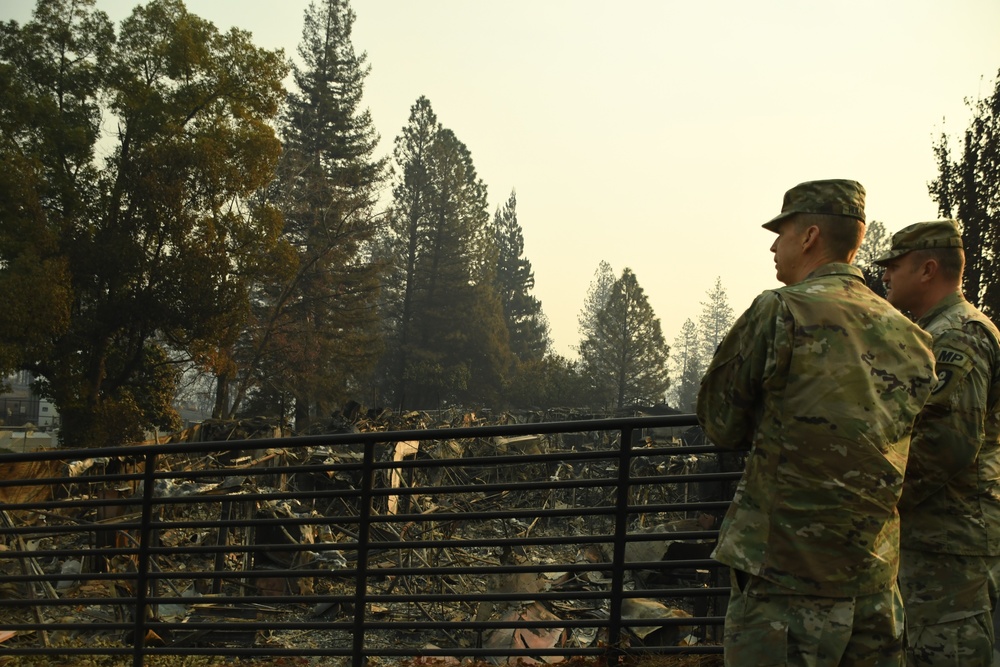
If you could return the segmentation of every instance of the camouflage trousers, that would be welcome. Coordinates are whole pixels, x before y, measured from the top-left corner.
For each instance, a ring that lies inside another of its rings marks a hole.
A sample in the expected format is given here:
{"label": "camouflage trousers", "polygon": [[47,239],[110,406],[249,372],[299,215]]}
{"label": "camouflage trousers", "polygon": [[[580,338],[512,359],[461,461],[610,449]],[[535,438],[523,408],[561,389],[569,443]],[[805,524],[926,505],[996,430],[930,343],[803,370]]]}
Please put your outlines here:
{"label": "camouflage trousers", "polygon": [[898,588],[875,594],[853,598],[835,598],[804,595],[755,576],[731,571],[732,591],[725,622],[724,645],[726,667],[847,667],[903,667],[903,610]]}
{"label": "camouflage trousers", "polygon": [[1000,557],[952,555],[901,549],[899,580],[906,616],[906,666],[925,667],[949,666],[986,667],[992,665],[994,648],[993,613],[997,603],[1000,578]]}

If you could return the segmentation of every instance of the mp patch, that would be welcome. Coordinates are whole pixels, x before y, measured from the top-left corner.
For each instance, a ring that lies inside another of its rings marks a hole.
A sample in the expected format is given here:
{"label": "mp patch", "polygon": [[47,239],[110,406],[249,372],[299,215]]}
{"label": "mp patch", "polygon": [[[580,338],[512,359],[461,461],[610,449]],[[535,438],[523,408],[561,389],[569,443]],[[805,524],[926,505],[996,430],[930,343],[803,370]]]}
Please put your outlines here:
{"label": "mp patch", "polygon": [[960,365],[966,360],[966,355],[958,351],[947,349],[943,349],[938,352],[936,361],[940,363],[946,363]]}

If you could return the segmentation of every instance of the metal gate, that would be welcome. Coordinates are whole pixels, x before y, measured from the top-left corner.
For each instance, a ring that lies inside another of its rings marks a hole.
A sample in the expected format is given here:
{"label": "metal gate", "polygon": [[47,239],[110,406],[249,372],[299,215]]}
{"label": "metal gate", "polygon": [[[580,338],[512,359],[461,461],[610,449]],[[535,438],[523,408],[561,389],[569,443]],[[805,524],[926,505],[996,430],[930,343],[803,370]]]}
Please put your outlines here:
{"label": "metal gate", "polygon": [[741,468],[739,457],[704,444],[692,414],[217,442],[0,454],[0,655],[120,655],[140,666],[149,655],[341,656],[359,667],[373,656],[548,660],[555,656],[602,656],[614,660],[633,653],[721,654],[720,631],[729,587],[722,568],[709,555]]}

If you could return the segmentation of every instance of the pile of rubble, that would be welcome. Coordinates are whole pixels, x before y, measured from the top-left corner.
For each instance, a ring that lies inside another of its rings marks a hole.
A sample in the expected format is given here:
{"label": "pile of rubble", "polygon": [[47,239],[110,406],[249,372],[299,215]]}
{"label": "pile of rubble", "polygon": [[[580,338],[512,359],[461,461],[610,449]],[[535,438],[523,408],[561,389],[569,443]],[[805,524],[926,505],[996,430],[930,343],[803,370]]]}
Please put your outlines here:
{"label": "pile of rubble", "polygon": [[[161,457],[157,466],[176,475],[156,482],[154,497],[192,500],[163,505],[160,519],[173,527],[156,531],[158,544],[169,549],[223,544],[241,548],[222,559],[193,550],[155,557],[154,569],[178,574],[229,570],[227,577],[166,577],[158,595],[188,598],[190,603],[157,606],[155,621],[188,622],[239,617],[340,621],[353,617],[349,603],[216,605],[212,597],[234,591],[253,596],[351,596],[357,587],[353,578],[338,573],[355,565],[356,554],[337,545],[358,540],[349,522],[338,523],[335,517],[358,516],[350,497],[333,494],[358,488],[360,479],[348,472],[309,472],[313,468],[359,461],[361,448],[293,447],[243,451],[226,460],[205,456],[177,455]],[[552,571],[475,576],[456,574],[369,579],[370,594],[607,592],[612,573],[599,569],[558,572],[558,563],[608,563],[608,546],[581,543],[521,548],[460,547],[394,549],[411,540],[480,540],[535,535],[588,536],[595,528],[584,521],[525,523],[513,518],[435,521],[436,514],[487,514],[515,507],[571,507],[573,502],[603,503],[602,491],[581,489],[570,499],[550,492],[521,490],[516,493],[412,494],[389,495],[377,512],[426,516],[424,523],[381,522],[372,527],[372,541],[384,544],[370,553],[368,572],[393,567],[469,567],[486,565],[555,564]],[[32,502],[44,494],[71,499],[116,499],[123,503],[67,511],[0,513],[7,528],[73,523],[91,528],[43,537],[5,538],[0,550],[36,551],[36,558],[0,559],[0,576],[26,573],[66,575],[55,586],[0,585],[0,598],[106,599],[106,604],[18,607],[19,623],[60,610],[59,622],[69,624],[127,622],[129,610],[114,599],[134,595],[128,584],[108,578],[87,580],[87,572],[135,572],[134,557],[100,558],[101,547],[135,546],[135,533],[115,526],[136,520],[135,507],[123,501],[142,494],[141,483],[88,482],[115,472],[142,472],[136,459],[60,462],[69,481],[61,487],[20,487],[22,496],[1,502]],[[598,647],[609,643],[597,628],[561,627],[563,621],[607,618],[608,600],[595,597],[568,601],[400,603],[372,606],[368,613],[391,621],[534,621],[551,623],[549,629],[502,629],[457,633],[441,632],[437,639],[450,647],[529,648]],[[690,601],[670,598],[670,587],[710,586],[712,574],[701,569],[672,574],[685,580],[664,582],[655,571],[628,573],[630,588],[665,587],[662,598],[625,598],[622,617],[635,646],[681,646],[714,641],[703,629],[676,622],[695,613]],[[295,435],[407,430],[509,423],[533,417],[460,413],[345,412]],[[381,483],[392,488],[460,486],[470,481],[494,483],[605,474],[603,470],[550,462],[546,465],[462,470],[463,478],[456,478],[456,468],[414,469],[408,479],[396,468]],[[398,461],[417,456],[445,459],[549,451],[554,443],[540,436],[512,438],[402,442],[384,446],[379,459]],[[627,562],[660,561],[680,544],[707,558],[710,540],[671,539],[670,533],[711,530],[715,517],[647,516],[649,532],[662,533],[662,539],[629,543]],[[256,646],[335,648],[351,646],[351,633],[289,630],[237,636],[164,636],[149,640],[169,646],[201,641]],[[160,441],[205,442],[279,438],[294,435],[281,420],[258,418],[230,422],[209,421]],[[0,635],[0,642],[78,642],[84,634]],[[268,528],[224,531],[202,525],[251,517],[268,521]],[[368,646],[406,644],[411,638],[388,632],[367,637]],[[213,497],[270,494],[291,498],[220,504]],[[325,570],[329,576],[260,576],[269,568],[282,573],[290,569]],[[0,473],[53,478],[57,471],[31,469]],[[681,470],[698,462],[678,457],[662,464]],[[76,558],[57,556],[73,551],[93,555]],[[258,545],[276,545],[271,551],[253,551]],[[192,475],[208,470],[218,473],[210,477]],[[628,620],[655,622],[630,625]]]}

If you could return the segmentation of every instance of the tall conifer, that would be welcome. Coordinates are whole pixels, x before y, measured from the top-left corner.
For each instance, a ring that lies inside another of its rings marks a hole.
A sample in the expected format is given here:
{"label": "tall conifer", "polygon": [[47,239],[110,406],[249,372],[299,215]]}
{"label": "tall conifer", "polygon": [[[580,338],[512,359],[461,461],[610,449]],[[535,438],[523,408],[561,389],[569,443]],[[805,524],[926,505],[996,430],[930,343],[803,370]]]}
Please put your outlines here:
{"label": "tall conifer", "polygon": [[619,279],[615,281],[603,308],[597,312],[592,331],[583,340],[579,348],[583,372],[589,378],[601,404],[612,409],[619,409],[638,404],[646,405],[663,403],[669,384],[667,364],[669,349],[663,338],[660,323],[634,273],[626,267]]}
{"label": "tall conifer", "polygon": [[495,212],[492,228],[498,256],[496,272],[496,289],[501,300],[512,352],[519,362],[537,361],[543,358],[549,346],[548,327],[541,310],[541,303],[531,292],[534,287],[534,275],[530,262],[524,255],[524,242],[522,229],[518,221],[516,206],[516,194],[512,191],[507,202]]}
{"label": "tall conifer", "polygon": [[380,229],[375,207],[380,188],[387,178],[387,159],[374,156],[379,138],[367,109],[362,107],[363,82],[370,70],[364,53],[356,54],[350,37],[355,17],[348,0],[326,0],[310,4],[305,12],[299,64],[293,64],[294,90],[288,95],[287,108],[281,128],[284,146],[276,195],[286,218],[283,237],[298,258],[295,271],[267,289],[260,305],[262,327],[257,342],[266,352],[268,381],[294,397],[296,424],[300,429],[317,416],[326,416],[343,400],[358,396],[380,353],[377,303],[379,266],[372,259],[372,243]]}
{"label": "tall conifer", "polygon": [[469,149],[448,129],[438,123],[428,100],[422,97],[412,107],[409,121],[396,141],[395,157],[399,166],[388,236],[383,245],[383,255],[392,262],[384,304],[390,338],[386,385],[398,407],[434,407],[447,403],[492,403],[500,391],[511,362],[506,329],[494,282],[498,254],[490,232],[485,185],[477,175]]}
{"label": "tall conifer", "polygon": [[966,297],[996,321],[1000,314],[1000,278],[994,266],[1000,253],[1000,71],[990,91],[986,97],[968,103],[973,116],[956,151],[947,136],[943,134],[934,148],[940,174],[929,186],[931,196],[938,204],[940,215],[961,220],[966,259],[963,288]]}

